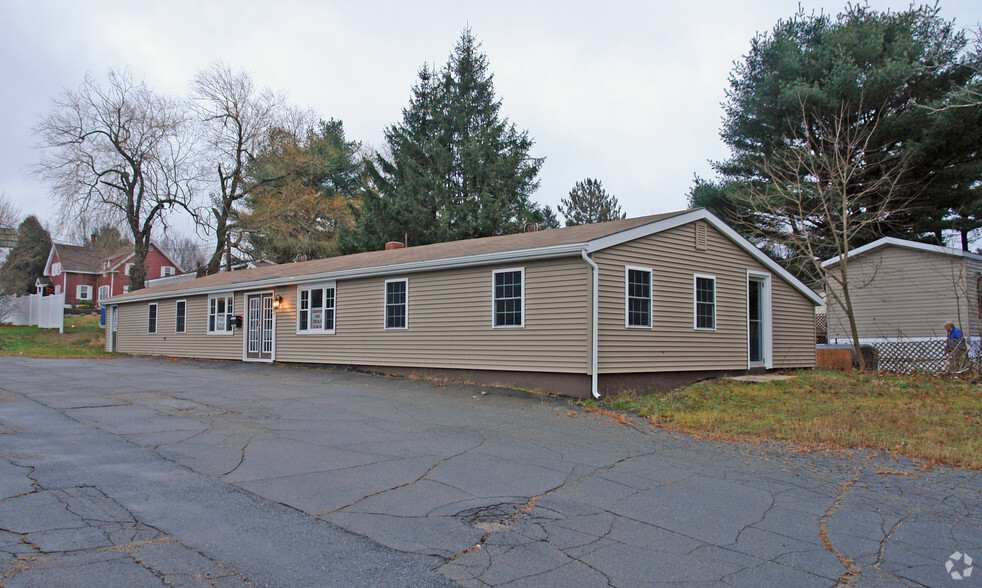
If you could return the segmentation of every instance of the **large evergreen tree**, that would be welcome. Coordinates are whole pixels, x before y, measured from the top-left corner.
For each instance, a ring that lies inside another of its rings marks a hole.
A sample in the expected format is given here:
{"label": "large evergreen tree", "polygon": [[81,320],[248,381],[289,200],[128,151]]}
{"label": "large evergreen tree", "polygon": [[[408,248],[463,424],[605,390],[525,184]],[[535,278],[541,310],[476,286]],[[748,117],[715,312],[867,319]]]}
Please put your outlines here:
{"label": "large evergreen tree", "polygon": [[[959,231],[967,248],[969,232],[982,225],[982,190],[978,187],[982,174],[982,108],[979,104],[948,108],[979,78],[964,32],[940,17],[936,6],[914,7],[898,12],[879,12],[859,3],[836,16],[800,13],[753,39],[750,52],[731,74],[721,137],[731,150],[731,158],[715,164],[720,182],[698,181],[689,197],[691,205],[706,206],[735,225],[751,228],[758,241],[767,243],[769,230],[780,230],[799,221],[793,209],[765,219],[746,204],[745,194],[786,193],[790,186],[773,186],[774,171],[789,149],[796,149],[802,137],[812,137],[814,153],[832,144],[817,131],[844,123],[852,129],[874,128],[862,152],[863,164],[856,185],[868,185],[883,176],[884,170],[903,170],[898,188],[891,194],[900,206],[858,236],[856,246],[884,235],[941,242],[944,229]],[[880,195],[870,194],[869,206],[876,209]],[[819,256],[835,250],[818,244]],[[850,213],[861,214],[866,207],[861,203]],[[830,238],[819,229],[814,239]]]}
{"label": "large evergreen tree", "polygon": [[253,187],[245,199],[245,209],[233,215],[234,225],[241,234],[231,241],[250,257],[267,259],[280,263],[288,262],[302,255],[311,260],[336,255],[338,232],[350,222],[350,204],[357,201],[361,190],[362,167],[358,155],[360,143],[346,140],[342,122],[334,119],[297,133],[283,128],[274,129],[265,141],[265,147],[249,162],[244,179]]}
{"label": "large evergreen tree", "polygon": [[52,242],[49,232],[44,228],[36,217],[32,215],[27,217],[18,227],[18,238],[17,245],[11,249],[4,263],[0,268],[0,291],[12,294],[33,294],[36,280],[41,277],[51,248]]}
{"label": "large evergreen tree", "polygon": [[577,181],[567,197],[562,199],[558,209],[566,221],[566,226],[571,226],[618,220],[626,218],[615,196],[606,192],[598,179],[586,178],[585,180]]}
{"label": "large evergreen tree", "polygon": [[425,65],[421,69],[408,107],[403,110],[403,120],[384,131],[388,154],[374,156],[369,172],[371,188],[355,211],[356,229],[345,237],[343,248],[348,252],[378,249],[387,241],[408,239],[408,245],[414,245],[504,234],[518,230],[541,215],[529,197],[538,186],[537,176],[543,160],[529,155],[533,142],[526,131],[520,131],[500,114],[501,102],[495,96],[488,60],[469,29],[462,33],[446,66],[438,72]]}

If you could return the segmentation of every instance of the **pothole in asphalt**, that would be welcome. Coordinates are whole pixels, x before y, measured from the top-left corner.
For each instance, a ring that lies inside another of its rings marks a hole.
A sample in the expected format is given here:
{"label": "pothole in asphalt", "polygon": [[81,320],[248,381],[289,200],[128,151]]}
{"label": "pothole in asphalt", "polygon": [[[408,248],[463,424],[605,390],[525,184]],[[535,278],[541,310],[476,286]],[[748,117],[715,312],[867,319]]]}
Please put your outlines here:
{"label": "pothole in asphalt", "polygon": [[457,515],[467,524],[486,532],[500,532],[533,519],[528,512],[523,512],[528,503],[499,503],[494,505],[484,506],[463,511]]}

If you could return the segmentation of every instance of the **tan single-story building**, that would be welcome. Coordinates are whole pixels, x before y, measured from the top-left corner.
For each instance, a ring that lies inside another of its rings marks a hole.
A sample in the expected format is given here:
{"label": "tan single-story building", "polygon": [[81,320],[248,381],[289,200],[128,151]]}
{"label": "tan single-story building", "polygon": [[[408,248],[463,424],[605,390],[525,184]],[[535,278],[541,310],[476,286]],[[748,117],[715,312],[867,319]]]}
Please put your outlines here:
{"label": "tan single-story building", "polygon": [[[982,255],[950,248],[887,237],[850,251],[846,268],[860,343],[875,343],[879,341],[936,341],[946,339],[944,323],[949,320],[954,322],[970,340],[978,340],[980,333],[979,315],[981,310]],[[830,342],[850,342],[852,337],[848,318],[838,305],[828,299],[828,337]],[[822,263],[827,272],[837,272],[841,262],[838,258],[830,258]],[[829,287],[839,290],[834,281],[830,281]]]}
{"label": "tan single-story building", "polygon": [[623,390],[655,390],[713,375],[759,369],[812,367],[815,363],[814,310],[821,298],[704,208],[581,226],[372,252],[212,275],[181,283],[161,285],[111,299],[106,349],[127,353],[230,360],[332,364],[397,374],[419,374],[465,381],[536,388],[577,397]]}

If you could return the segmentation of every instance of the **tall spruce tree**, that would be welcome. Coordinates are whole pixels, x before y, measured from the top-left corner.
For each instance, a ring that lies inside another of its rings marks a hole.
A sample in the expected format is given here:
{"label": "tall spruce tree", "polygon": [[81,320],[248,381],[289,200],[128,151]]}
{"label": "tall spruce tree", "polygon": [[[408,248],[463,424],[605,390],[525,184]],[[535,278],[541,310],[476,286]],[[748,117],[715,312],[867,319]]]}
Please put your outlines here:
{"label": "tall spruce tree", "polygon": [[0,268],[0,291],[12,294],[32,294],[36,280],[41,277],[52,245],[50,234],[41,224],[35,216],[30,215],[18,226],[18,238],[17,245],[11,249],[4,263]]}
{"label": "tall spruce tree", "polygon": [[[864,151],[862,175],[855,180],[860,186],[875,182],[886,170],[903,168],[894,201],[905,204],[896,213],[888,213],[858,238],[857,246],[885,235],[939,242],[945,229],[961,232],[963,248],[968,246],[968,233],[982,225],[982,150],[982,104],[952,106],[968,87],[979,82],[979,70],[974,67],[965,32],[940,16],[936,5],[881,12],[857,3],[838,15],[799,13],[752,40],[750,51],[731,73],[721,137],[731,150],[731,158],[715,164],[719,182],[698,180],[689,196],[691,205],[704,206],[738,226],[753,227],[758,242],[768,242],[768,227],[777,230],[797,222],[795,210],[788,209],[782,218],[761,218],[741,201],[741,195],[771,191],[777,197],[790,186],[771,186],[775,174],[767,174],[801,137],[814,137],[816,150],[824,139],[815,131],[832,127],[843,121],[852,129],[875,128]],[[829,248],[818,244],[819,255],[833,254],[831,236],[818,232],[815,239],[829,238]],[[870,194],[869,208],[876,208],[883,195]],[[865,206],[850,212],[860,214]]]}
{"label": "tall spruce tree", "polygon": [[352,252],[379,249],[386,241],[407,239],[409,246],[515,232],[536,217],[536,207],[529,197],[538,186],[537,176],[543,160],[528,155],[534,143],[526,131],[518,131],[515,125],[500,116],[501,103],[495,95],[488,59],[468,28],[461,35],[447,64],[439,72],[424,64],[413,88],[411,102],[403,111],[403,120],[384,131],[388,155],[375,154],[369,172],[371,188],[355,210],[355,230],[343,237],[342,250]]}
{"label": "tall spruce tree", "polygon": [[606,192],[598,179],[586,178],[585,180],[577,181],[567,197],[562,199],[558,209],[565,219],[567,226],[571,226],[618,220],[626,218],[615,196]]}

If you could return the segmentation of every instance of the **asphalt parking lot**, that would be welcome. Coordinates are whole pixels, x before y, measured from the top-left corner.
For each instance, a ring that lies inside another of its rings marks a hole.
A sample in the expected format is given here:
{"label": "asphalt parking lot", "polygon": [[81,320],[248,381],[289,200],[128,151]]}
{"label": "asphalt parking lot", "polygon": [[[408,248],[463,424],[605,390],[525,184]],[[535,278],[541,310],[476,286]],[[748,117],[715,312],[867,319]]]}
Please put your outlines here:
{"label": "asphalt parking lot", "polygon": [[567,402],[514,391],[285,366],[131,358],[107,360],[50,360],[0,357],[0,586],[321,586],[325,585],[632,586],[667,584],[832,586],[837,585],[982,586],[982,570],[971,576],[970,557],[982,557],[982,474],[968,470],[922,467],[912,461],[864,452],[806,452],[784,445],[743,445],[708,441],[650,427],[641,418],[622,424]]}

